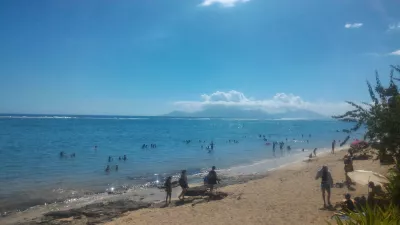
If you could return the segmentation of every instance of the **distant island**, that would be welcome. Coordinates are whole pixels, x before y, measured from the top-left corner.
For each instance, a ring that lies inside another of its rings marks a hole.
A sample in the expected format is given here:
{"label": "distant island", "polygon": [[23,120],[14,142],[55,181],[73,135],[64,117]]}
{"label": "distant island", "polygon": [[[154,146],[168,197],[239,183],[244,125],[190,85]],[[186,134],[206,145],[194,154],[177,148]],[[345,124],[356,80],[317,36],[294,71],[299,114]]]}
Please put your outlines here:
{"label": "distant island", "polygon": [[229,107],[212,107],[214,108],[209,108],[199,111],[194,112],[174,111],[162,116],[173,117],[196,117],[219,118],[232,118],[255,119],[304,119],[308,120],[323,119],[329,119],[329,117],[325,116],[309,110],[298,109],[294,110],[289,110],[289,109],[284,112],[274,113],[269,113],[262,110],[246,109],[235,108]]}

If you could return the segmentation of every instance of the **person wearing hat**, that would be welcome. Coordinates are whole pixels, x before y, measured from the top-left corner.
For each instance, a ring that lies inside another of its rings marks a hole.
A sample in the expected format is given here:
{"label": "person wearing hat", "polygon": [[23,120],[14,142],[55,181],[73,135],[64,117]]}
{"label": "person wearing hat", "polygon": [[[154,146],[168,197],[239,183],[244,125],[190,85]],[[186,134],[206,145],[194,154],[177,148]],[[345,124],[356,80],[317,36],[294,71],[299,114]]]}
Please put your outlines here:
{"label": "person wearing hat", "polygon": [[187,191],[189,187],[188,188],[188,183],[187,179],[186,170],[182,170],[181,175],[179,181],[179,185],[181,186],[182,190],[181,194],[177,197],[179,198],[177,199],[184,200],[184,196]]}

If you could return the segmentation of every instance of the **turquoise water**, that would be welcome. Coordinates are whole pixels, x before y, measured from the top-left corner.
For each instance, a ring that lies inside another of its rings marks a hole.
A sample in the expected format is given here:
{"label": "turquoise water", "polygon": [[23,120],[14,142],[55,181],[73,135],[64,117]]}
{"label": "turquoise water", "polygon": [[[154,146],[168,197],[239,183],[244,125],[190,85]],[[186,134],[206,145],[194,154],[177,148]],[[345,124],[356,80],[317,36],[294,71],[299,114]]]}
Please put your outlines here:
{"label": "turquoise water", "polygon": [[[333,121],[255,120],[218,119],[198,118],[128,117],[70,116],[66,117],[38,116],[6,116],[0,117],[0,203],[0,211],[22,208],[68,198],[82,196],[92,193],[104,192],[109,187],[129,188],[139,185],[157,185],[157,180],[162,181],[165,176],[178,174],[180,170],[185,169],[193,176],[207,170],[214,165],[220,169],[227,169],[242,165],[250,165],[260,160],[273,159],[272,145],[265,144],[271,141],[283,141],[292,148],[290,155],[285,150],[283,156],[277,147],[277,158],[290,159],[297,155],[304,157],[305,153],[300,149],[329,148],[333,139],[343,140],[345,135],[336,131],[350,126],[349,124]],[[268,169],[288,161],[282,160],[264,166]],[[206,147],[211,141],[215,143],[214,150],[209,153]],[[117,157],[127,155],[127,161],[120,161]],[[108,174],[104,170],[108,164],[112,169]],[[67,157],[60,158],[60,151],[65,151]],[[149,148],[152,143],[157,144],[157,148]],[[108,156],[113,156],[113,162],[108,162]],[[114,165],[119,165],[119,171],[114,171]],[[140,148],[147,143],[148,149]],[[265,135],[266,141],[258,135]],[[235,139],[238,143],[228,142]],[[76,157],[69,157],[74,152]],[[184,141],[191,140],[190,144]]]}

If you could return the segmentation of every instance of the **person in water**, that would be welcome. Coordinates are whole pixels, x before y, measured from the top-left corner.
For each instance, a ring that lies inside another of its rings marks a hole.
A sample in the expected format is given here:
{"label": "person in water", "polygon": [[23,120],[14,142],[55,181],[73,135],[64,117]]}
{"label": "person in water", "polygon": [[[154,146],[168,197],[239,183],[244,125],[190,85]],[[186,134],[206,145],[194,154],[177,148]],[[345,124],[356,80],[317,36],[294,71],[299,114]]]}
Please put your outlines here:
{"label": "person in water", "polygon": [[65,155],[64,151],[61,151],[59,155],[61,156],[59,157],[64,157]]}
{"label": "person in water", "polygon": [[316,157],[316,153],[317,149],[316,147],[313,151],[314,155],[314,157]]}
{"label": "person in water", "polygon": [[117,171],[118,171],[119,168],[117,164],[115,167],[116,172]]}
{"label": "person in water", "polygon": [[166,193],[166,204],[170,204],[171,203],[172,189],[172,185],[171,181],[172,177],[170,175],[166,180],[164,185]]}
{"label": "person in water", "polygon": [[214,188],[214,184],[215,186],[220,180],[217,176],[217,174],[215,170],[216,168],[217,167],[213,166],[211,172],[210,170],[207,176],[207,179],[210,190],[210,192],[212,192]]}
{"label": "person in water", "polygon": [[126,161],[127,159],[126,155],[124,155],[123,160]]}
{"label": "person in water", "polygon": [[331,153],[334,154],[335,147],[336,141],[337,140],[333,140],[332,145],[332,149]]}
{"label": "person in water", "polygon": [[211,149],[212,151],[214,147],[214,145],[213,140],[210,145]]}
{"label": "person in water", "polygon": [[274,140],[273,145],[273,156],[275,157],[276,156],[275,153],[276,146],[276,142]]}
{"label": "person in water", "polygon": [[105,172],[109,172],[110,170],[110,166],[108,164],[105,170]]}
{"label": "person in water", "polygon": [[188,189],[189,188],[187,179],[186,170],[182,170],[181,175],[179,181],[179,185],[181,186],[182,190],[181,194],[177,197],[179,198],[177,199],[184,200],[184,196]]}
{"label": "person in water", "polygon": [[113,161],[112,160],[112,156],[109,156],[108,161],[109,162]]}
{"label": "person in water", "polygon": [[327,166],[323,166],[317,173],[315,178],[316,180],[320,178],[321,178],[321,188],[322,196],[324,203],[324,208],[326,208],[325,192],[327,192],[327,198],[328,206],[332,206],[330,200],[331,192],[331,188],[333,185],[333,180],[330,172],[329,171]]}

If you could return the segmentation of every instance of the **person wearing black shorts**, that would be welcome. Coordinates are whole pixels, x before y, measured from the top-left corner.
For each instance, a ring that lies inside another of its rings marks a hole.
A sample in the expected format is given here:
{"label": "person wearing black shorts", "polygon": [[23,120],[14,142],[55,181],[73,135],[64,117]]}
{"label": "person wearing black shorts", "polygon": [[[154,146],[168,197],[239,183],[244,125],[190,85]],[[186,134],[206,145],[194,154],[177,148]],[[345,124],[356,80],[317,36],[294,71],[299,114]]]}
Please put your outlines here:
{"label": "person wearing black shorts", "polygon": [[322,195],[324,203],[324,208],[326,208],[325,192],[327,192],[327,196],[328,206],[332,206],[330,202],[331,188],[333,185],[333,180],[330,172],[329,171],[327,166],[323,166],[317,173],[315,180],[321,178],[321,187]]}

